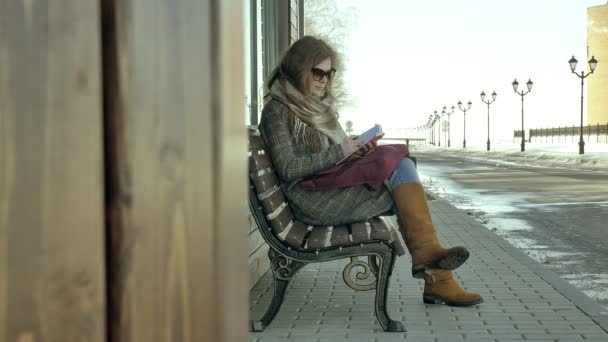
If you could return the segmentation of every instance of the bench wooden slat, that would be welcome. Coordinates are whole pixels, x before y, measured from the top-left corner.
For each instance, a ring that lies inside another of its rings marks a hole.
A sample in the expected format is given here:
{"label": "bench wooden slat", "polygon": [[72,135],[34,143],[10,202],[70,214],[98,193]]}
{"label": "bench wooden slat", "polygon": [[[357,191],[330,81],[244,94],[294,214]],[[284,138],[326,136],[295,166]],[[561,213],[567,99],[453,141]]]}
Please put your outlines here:
{"label": "bench wooden slat", "polygon": [[327,237],[328,231],[328,227],[318,226],[319,227],[314,227],[310,235],[307,240],[307,249],[312,249],[317,250],[325,247],[325,242]]}
{"label": "bench wooden slat", "polygon": [[253,133],[251,129],[249,132],[249,151],[255,151],[264,150],[265,148],[265,144],[261,136]]}
{"label": "bench wooden slat", "polygon": [[271,167],[272,165],[270,159],[268,155],[264,153],[254,153],[250,156],[249,161],[249,169],[251,173],[260,170]]}
{"label": "bench wooden slat", "polygon": [[372,228],[371,235],[371,239],[378,240],[382,240],[389,241],[391,240],[391,236],[390,231],[384,220],[378,217],[377,217],[370,219],[370,223]]}
{"label": "bench wooden slat", "polygon": [[302,248],[304,244],[305,238],[307,234],[308,230],[306,225],[298,221],[294,221],[292,226],[290,230],[285,239],[285,242],[290,246],[296,248]]}
{"label": "bench wooden slat", "polygon": [[391,239],[395,253],[399,256],[405,255],[406,249],[404,245],[399,238],[398,234],[400,234],[396,231],[392,229],[390,233],[391,235]]}
{"label": "bench wooden slat", "polygon": [[337,246],[344,245],[349,243],[349,233],[348,228],[345,224],[340,226],[335,226],[333,229],[330,239],[331,246]]}
{"label": "bench wooden slat", "polygon": [[252,176],[252,180],[254,184],[255,189],[258,194],[263,192],[271,188],[279,183],[279,180],[274,172],[268,172],[260,176]]}
{"label": "bench wooden slat", "polygon": [[284,231],[285,229],[293,219],[293,215],[291,210],[289,206],[286,206],[279,214],[278,216],[270,220],[271,225],[275,234],[278,234]]}
{"label": "bench wooden slat", "polygon": [[267,214],[273,213],[276,210],[285,202],[285,198],[281,189],[277,189],[276,191],[271,194],[271,195],[264,199],[262,201],[263,206]]}
{"label": "bench wooden slat", "polygon": [[356,222],[351,224],[351,228],[352,240],[354,242],[360,242],[369,241],[368,231],[367,230],[367,226],[365,222]]}

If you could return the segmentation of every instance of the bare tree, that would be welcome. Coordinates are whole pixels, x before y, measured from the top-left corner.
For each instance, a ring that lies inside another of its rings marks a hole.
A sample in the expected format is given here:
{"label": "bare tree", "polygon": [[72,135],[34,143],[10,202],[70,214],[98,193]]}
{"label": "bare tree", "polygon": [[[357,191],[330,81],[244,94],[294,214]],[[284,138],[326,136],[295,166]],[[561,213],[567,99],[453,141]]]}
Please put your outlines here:
{"label": "bare tree", "polygon": [[343,75],[344,68],[347,56],[347,42],[350,37],[350,30],[356,22],[357,18],[357,9],[353,6],[343,7],[339,7],[336,0],[305,0],[304,19],[304,31],[306,35],[311,35],[323,39],[335,48],[338,54],[339,69],[333,82],[336,99],[336,107],[339,109],[353,104],[353,100],[349,95],[345,87]]}

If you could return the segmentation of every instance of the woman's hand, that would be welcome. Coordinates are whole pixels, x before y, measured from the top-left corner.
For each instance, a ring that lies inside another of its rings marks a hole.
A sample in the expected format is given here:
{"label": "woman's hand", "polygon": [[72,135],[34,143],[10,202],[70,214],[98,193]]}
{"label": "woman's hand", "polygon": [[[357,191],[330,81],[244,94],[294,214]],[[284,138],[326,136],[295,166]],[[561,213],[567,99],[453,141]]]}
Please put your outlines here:
{"label": "woman's hand", "polygon": [[371,141],[371,142],[361,146],[360,150],[356,152],[362,155],[365,155],[375,149],[377,145],[375,141]]}
{"label": "woman's hand", "polygon": [[340,144],[340,145],[345,156],[349,156],[361,148],[361,143],[357,136],[351,136],[347,138]]}
{"label": "woman's hand", "polygon": [[371,152],[377,148],[377,141],[382,138],[384,134],[382,134],[382,135],[366,144],[361,146],[361,148],[356,152],[361,156],[363,156]]}

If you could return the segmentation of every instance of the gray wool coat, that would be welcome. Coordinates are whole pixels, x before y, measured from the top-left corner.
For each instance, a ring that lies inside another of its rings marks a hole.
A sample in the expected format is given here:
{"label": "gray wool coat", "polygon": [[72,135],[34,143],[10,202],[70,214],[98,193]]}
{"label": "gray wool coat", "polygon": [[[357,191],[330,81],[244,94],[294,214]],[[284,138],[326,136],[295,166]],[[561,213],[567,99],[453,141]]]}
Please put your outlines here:
{"label": "gray wool coat", "polygon": [[392,214],[393,202],[390,191],[384,186],[377,191],[371,190],[363,185],[320,191],[312,191],[302,188],[298,183],[305,177],[331,167],[345,156],[339,144],[333,144],[326,149],[316,152],[309,145],[302,142],[295,142],[289,122],[290,117],[295,115],[285,104],[273,99],[266,104],[263,110],[259,130],[267,146],[273,164],[279,177],[283,184],[283,190],[290,204],[295,217],[301,222],[311,225],[336,225],[366,220],[372,217],[382,214]]}

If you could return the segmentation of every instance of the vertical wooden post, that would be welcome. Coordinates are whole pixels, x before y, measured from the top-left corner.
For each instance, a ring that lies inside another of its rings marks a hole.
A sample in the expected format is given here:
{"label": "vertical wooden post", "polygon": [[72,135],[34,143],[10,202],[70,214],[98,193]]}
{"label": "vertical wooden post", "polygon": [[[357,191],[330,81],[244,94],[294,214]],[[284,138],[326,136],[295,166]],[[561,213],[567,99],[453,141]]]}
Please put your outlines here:
{"label": "vertical wooden post", "polygon": [[115,342],[165,341],[180,342],[209,341],[244,341],[248,339],[248,277],[246,240],[247,214],[247,168],[244,102],[243,5],[237,1],[209,0],[196,1],[184,0],[103,0],[104,18],[104,83],[106,127],[106,162],[108,166],[108,223],[109,233],[110,341]]}
{"label": "vertical wooden post", "polygon": [[79,341],[106,342],[105,326],[104,233],[101,94],[100,79],[99,2],[92,0],[69,0],[61,1],[39,0],[35,1],[2,1],[0,12],[0,313],[0,340],[8,342]]}

